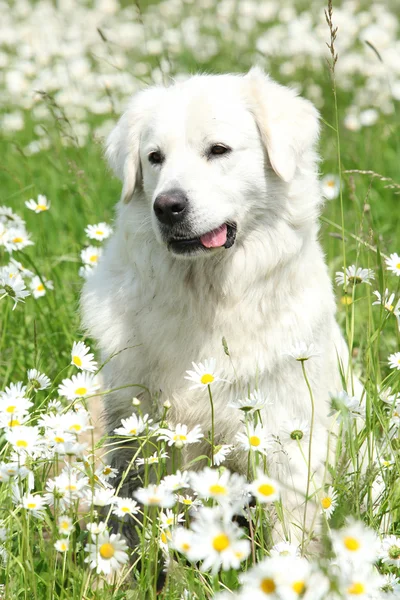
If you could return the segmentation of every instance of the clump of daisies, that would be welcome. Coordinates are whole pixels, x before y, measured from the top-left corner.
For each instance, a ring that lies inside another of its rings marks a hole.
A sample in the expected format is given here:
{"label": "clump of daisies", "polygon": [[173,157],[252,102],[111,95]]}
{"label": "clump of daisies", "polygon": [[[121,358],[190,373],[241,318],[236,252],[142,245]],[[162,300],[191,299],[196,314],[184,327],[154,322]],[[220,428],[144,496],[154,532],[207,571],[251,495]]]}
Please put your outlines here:
{"label": "clump of daisies", "polygon": [[[79,270],[79,275],[84,278],[86,278],[92,274],[98,263],[103,251],[101,246],[96,246],[92,244],[89,244],[82,250],[80,255],[82,263],[82,265]],[[86,236],[91,240],[101,242],[109,238],[112,233],[112,229],[106,222],[102,222],[92,225],[88,225],[85,229]]]}

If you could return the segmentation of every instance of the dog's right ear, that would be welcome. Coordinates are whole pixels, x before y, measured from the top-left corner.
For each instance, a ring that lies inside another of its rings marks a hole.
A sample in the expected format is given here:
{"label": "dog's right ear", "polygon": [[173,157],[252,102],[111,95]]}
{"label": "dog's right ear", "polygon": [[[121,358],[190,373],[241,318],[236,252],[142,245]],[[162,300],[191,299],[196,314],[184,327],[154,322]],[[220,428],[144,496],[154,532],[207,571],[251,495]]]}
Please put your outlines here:
{"label": "dog's right ear", "polygon": [[142,177],[139,150],[140,138],[144,123],[152,110],[160,92],[160,88],[152,87],[138,93],[133,99],[127,109],[109,135],[106,142],[105,155],[108,162],[115,174],[123,183],[121,199],[124,203],[128,203],[132,198],[136,189],[141,183]]}

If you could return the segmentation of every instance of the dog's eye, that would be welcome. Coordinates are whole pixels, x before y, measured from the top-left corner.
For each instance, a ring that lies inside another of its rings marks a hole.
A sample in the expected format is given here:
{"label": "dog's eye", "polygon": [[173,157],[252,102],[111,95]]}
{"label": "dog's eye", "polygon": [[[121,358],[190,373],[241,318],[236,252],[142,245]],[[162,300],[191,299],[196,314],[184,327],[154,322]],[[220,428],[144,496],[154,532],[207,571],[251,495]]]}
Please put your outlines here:
{"label": "dog's eye", "polygon": [[209,151],[209,156],[217,156],[229,153],[232,149],[222,144],[215,144],[213,145],[212,145]]}
{"label": "dog's eye", "polygon": [[148,159],[151,164],[157,165],[162,163],[164,159],[164,158],[161,152],[157,151],[152,151],[154,152],[150,152],[148,156]]}

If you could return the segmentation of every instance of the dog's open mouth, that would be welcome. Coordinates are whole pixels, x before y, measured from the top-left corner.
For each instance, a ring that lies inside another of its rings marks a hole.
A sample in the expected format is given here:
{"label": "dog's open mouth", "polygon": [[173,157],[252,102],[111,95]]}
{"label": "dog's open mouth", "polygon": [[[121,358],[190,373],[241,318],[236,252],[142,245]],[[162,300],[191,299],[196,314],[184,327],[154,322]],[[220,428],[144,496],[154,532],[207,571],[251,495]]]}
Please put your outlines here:
{"label": "dog's open mouth", "polygon": [[210,250],[223,247],[227,249],[233,246],[236,238],[237,226],[233,223],[224,223],[224,224],[215,229],[196,238],[173,237],[168,240],[168,245],[169,249],[178,254],[190,253],[199,250]]}

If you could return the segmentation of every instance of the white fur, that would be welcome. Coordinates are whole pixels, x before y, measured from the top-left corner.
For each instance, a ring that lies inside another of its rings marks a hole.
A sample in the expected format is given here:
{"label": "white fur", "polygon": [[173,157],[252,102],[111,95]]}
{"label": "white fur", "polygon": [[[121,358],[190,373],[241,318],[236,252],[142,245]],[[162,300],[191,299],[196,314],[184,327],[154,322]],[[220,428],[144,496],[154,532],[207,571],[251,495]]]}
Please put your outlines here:
{"label": "white fur", "polygon": [[[284,422],[295,417],[310,420],[311,402],[300,363],[286,355],[294,342],[314,342],[320,354],[305,363],[315,399],[315,436],[313,442],[313,472],[319,470],[326,457],[326,432],[329,425],[329,393],[341,388],[337,358],[347,362],[346,348],[334,319],[335,303],[318,236],[318,216],[321,204],[315,145],[318,134],[318,113],[311,103],[274,82],[257,68],[244,75],[196,76],[167,88],[155,86],[137,94],[108,139],[106,153],[111,166],[124,183],[115,231],[93,276],[86,283],[83,294],[83,320],[91,335],[98,341],[104,360],[117,353],[104,368],[105,389],[138,384],[145,386],[153,397],[144,392],[142,410],[158,415],[163,402],[168,399],[172,405],[168,415],[172,423],[200,424],[205,434],[211,428],[208,390],[191,391],[184,377],[192,362],[214,357],[226,382],[214,387],[216,443],[235,443],[235,434],[243,429],[241,412],[227,406],[230,400],[257,388],[275,401],[263,413],[263,424],[276,435]],[[234,246],[185,259],[172,254],[164,244],[152,206],[157,195],[175,186],[185,190],[193,208],[193,230],[198,236],[228,221],[237,222],[237,238]],[[296,445],[287,452],[271,456],[270,472],[286,484],[304,489],[306,467]],[[131,399],[143,389],[130,386],[109,394],[104,404],[110,433],[122,419],[132,413]],[[234,149],[229,155],[210,161],[203,156],[206,144],[222,142]],[[237,451],[226,466],[247,473],[247,457]],[[149,164],[148,153],[161,147],[166,157],[162,168]],[[222,337],[228,342],[230,358],[223,352]],[[207,451],[208,446],[193,445],[196,453]],[[292,508],[304,501],[304,496],[291,501]]]}

